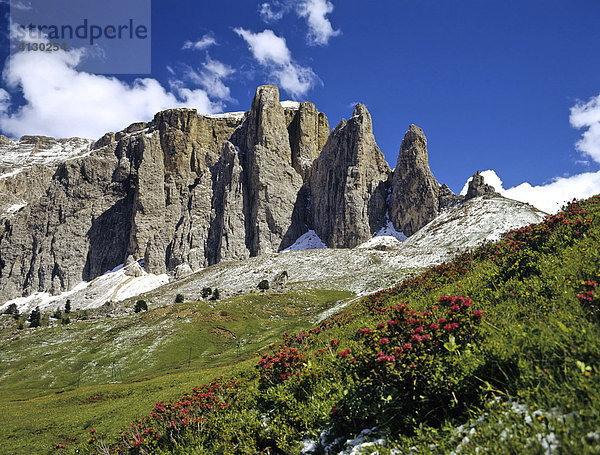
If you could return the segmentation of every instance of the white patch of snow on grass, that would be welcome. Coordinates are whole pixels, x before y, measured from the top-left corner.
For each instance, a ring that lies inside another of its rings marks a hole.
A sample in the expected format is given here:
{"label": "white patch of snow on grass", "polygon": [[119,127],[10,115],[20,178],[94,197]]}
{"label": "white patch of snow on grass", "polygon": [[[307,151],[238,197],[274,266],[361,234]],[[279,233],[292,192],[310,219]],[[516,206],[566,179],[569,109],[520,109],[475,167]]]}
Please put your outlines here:
{"label": "white patch of snow on grass", "polygon": [[0,180],[3,179],[5,179],[14,176],[18,174],[23,170],[21,169],[15,169],[7,173],[0,175]]}
{"label": "white patch of snow on grass", "polygon": [[327,247],[321,240],[314,230],[310,230],[304,234],[297,239],[291,246],[283,250],[282,252],[295,251],[307,250],[316,249],[323,249]]}
{"label": "white patch of snow on grass", "polygon": [[396,237],[390,236],[376,236],[356,247],[358,249],[376,249],[381,250],[394,249],[400,247],[401,243]]}
{"label": "white patch of snow on grass", "polygon": [[321,313],[316,319],[317,325],[329,317],[334,315],[338,313],[342,309],[355,302],[363,297],[360,296],[353,299],[347,300],[342,302],[335,305],[331,308]]}

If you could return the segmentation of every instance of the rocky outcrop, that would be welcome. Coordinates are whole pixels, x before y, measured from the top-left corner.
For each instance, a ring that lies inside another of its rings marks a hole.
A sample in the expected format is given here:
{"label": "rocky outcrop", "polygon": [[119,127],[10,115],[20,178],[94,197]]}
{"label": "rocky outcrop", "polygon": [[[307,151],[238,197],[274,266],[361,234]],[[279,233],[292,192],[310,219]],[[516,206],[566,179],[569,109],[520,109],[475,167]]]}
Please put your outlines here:
{"label": "rocky outcrop", "polygon": [[[202,116],[193,109],[174,109],[158,113],[150,123],[136,123],[117,133],[108,133],[94,143],[77,138],[61,140],[31,136],[23,137],[19,142],[4,137],[0,144],[0,296],[4,300],[38,291],[57,293],[71,288],[83,280],[89,280],[123,263],[131,263],[142,259],[147,272],[181,274],[228,259],[238,259],[279,250],[289,245],[306,230],[305,210],[306,198],[301,173],[294,168],[289,131],[294,131],[299,158],[304,153],[314,154],[320,144],[318,125],[323,116],[310,109],[285,109],[293,114],[288,121],[280,103],[277,87],[265,86],[258,89],[250,111],[244,115]],[[315,114],[318,128],[308,129],[306,119]],[[297,127],[288,128],[295,120]]]}
{"label": "rocky outcrop", "polygon": [[410,126],[404,137],[400,149],[396,167],[394,171],[391,186],[391,193],[389,215],[396,229],[402,231],[405,235],[410,236],[424,226],[438,215],[440,206],[440,186],[430,170],[428,161],[427,142],[423,131],[415,125]]}
{"label": "rocky outcrop", "polygon": [[483,176],[477,171],[472,177],[469,183],[467,192],[464,201],[469,200],[479,196],[488,195],[499,195],[495,190],[493,186],[486,184]]}
{"label": "rocky outcrop", "polygon": [[319,156],[330,134],[330,128],[327,118],[324,113],[319,112],[313,103],[305,102],[299,103],[298,109],[293,111],[293,117],[288,127],[289,137],[292,154],[292,165],[297,172],[305,178],[308,176],[308,171],[312,165],[313,161]]}
{"label": "rocky outcrop", "polygon": [[[44,190],[34,194],[28,194],[24,200],[22,209],[10,216],[3,214],[0,229],[0,287],[3,299],[37,291],[57,292],[71,288],[83,280],[87,280],[107,271],[123,261],[123,254],[127,247],[132,199],[128,190],[129,184],[127,172],[120,172],[119,164],[112,153],[99,153],[92,156],[70,160],[57,167],[55,172],[45,180],[43,172],[39,176],[46,184]],[[38,174],[35,167],[27,171],[31,174]],[[19,176],[6,178],[16,183]]]}
{"label": "rocky outcrop", "polygon": [[302,178],[292,166],[292,156],[283,108],[279,102],[279,90],[273,86],[263,86],[258,89],[253,101],[251,110],[245,124],[245,139],[244,144],[248,191],[247,242],[251,255],[276,252],[290,245],[303,232],[292,225],[292,217],[299,191],[302,185]]}
{"label": "rocky outcrop", "polygon": [[447,211],[457,206],[462,203],[464,199],[463,196],[453,193],[450,189],[445,183],[440,186],[439,193],[438,204],[440,213]]}
{"label": "rocky outcrop", "polygon": [[312,166],[309,181],[311,200],[312,222],[315,230],[323,242],[330,247],[353,247],[369,239],[385,222],[387,187],[390,169],[374,139],[371,116],[364,105],[357,104],[352,117],[348,122],[342,120],[332,132],[319,157]]}

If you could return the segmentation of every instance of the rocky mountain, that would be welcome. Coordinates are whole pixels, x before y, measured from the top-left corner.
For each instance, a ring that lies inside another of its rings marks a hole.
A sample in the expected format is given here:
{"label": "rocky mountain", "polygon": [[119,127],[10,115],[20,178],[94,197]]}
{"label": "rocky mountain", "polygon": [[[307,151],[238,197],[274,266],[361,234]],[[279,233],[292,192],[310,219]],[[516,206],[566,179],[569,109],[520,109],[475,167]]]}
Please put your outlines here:
{"label": "rocky mountain", "polygon": [[[38,292],[56,294],[73,289],[83,281],[90,281],[123,264],[141,263],[145,274],[179,277],[225,260],[239,260],[282,251],[310,231],[330,248],[352,248],[366,241],[383,228],[412,235],[443,212],[461,203],[464,199],[439,184],[429,169],[425,136],[420,128],[411,125],[402,142],[396,168],[392,173],[375,141],[371,117],[365,106],[357,105],[350,120],[343,120],[330,133],[328,120],[312,103],[280,102],[278,88],[271,86],[258,87],[249,112],[201,116],[193,109],[175,109],[159,112],[149,123],[136,123],[117,133],[108,133],[95,142],[77,138],[65,139],[25,136],[18,141],[0,136],[0,302]],[[485,183],[473,180],[476,194],[486,194]]]}
{"label": "rocky mountain", "polygon": [[[123,307],[131,309],[136,298],[145,298],[150,304],[169,305],[178,293],[190,298],[200,295],[204,287],[219,288],[222,297],[257,292],[257,284],[264,279],[279,290],[303,292],[308,289],[331,289],[351,292],[361,295],[385,288],[424,268],[450,260],[459,251],[474,247],[487,240],[497,240],[501,234],[509,230],[542,220],[545,214],[527,204],[496,196],[487,195],[475,198],[440,215],[406,240],[402,242],[384,232],[353,248],[328,248],[324,245],[313,245],[314,249],[303,249],[261,255],[245,259],[224,261],[170,282],[167,274],[157,275],[145,273],[136,262],[114,270],[57,296],[39,293],[12,301],[25,313],[38,306],[46,311],[64,307],[67,299],[75,302],[78,309],[98,308],[109,302],[129,301]],[[285,286],[277,288],[276,283],[284,272],[287,279]],[[0,312],[9,304],[0,305]]]}
{"label": "rocky mountain", "polygon": [[314,162],[310,171],[309,184],[311,198],[312,224],[316,232],[325,244],[331,247],[353,247],[367,240],[384,225],[386,212],[387,182],[391,174],[390,169],[375,141],[373,133],[371,116],[364,105],[358,104],[355,108],[353,115],[348,121],[342,120],[331,133],[320,155]]}

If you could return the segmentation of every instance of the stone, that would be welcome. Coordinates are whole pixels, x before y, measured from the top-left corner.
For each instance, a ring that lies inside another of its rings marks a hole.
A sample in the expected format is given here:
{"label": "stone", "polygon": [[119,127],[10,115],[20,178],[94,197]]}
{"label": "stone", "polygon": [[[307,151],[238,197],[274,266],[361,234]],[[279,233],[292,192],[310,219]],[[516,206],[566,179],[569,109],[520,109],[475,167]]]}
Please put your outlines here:
{"label": "stone", "polygon": [[292,155],[292,166],[305,180],[308,176],[308,172],[311,167],[313,162],[320,154],[330,134],[330,128],[326,115],[318,111],[313,103],[305,102],[301,102],[298,109],[294,111],[294,115],[288,127],[289,137]]}
{"label": "stone", "polygon": [[469,183],[467,193],[464,199],[466,201],[478,197],[485,195],[500,195],[495,190],[493,186],[486,184],[483,176],[477,171],[472,177]]}
{"label": "stone", "polygon": [[415,125],[411,125],[406,133],[401,145],[395,170],[394,169],[391,185],[391,195],[389,205],[389,216],[395,228],[408,236],[412,235],[436,217],[439,212],[439,204],[440,186],[430,170],[428,161],[427,140],[422,130]]}
{"label": "stone", "polygon": [[257,91],[245,124],[245,169],[247,173],[248,194],[247,243],[251,256],[279,251],[290,245],[302,232],[299,227],[292,224],[292,217],[300,189],[303,183],[302,178],[292,166],[291,148],[283,108],[279,102],[279,90],[273,86],[260,86]]}
{"label": "stone", "polygon": [[440,213],[451,209],[457,206],[463,202],[463,197],[452,192],[450,188],[446,184],[440,185],[439,194],[439,211]]}
{"label": "stone", "polygon": [[348,121],[342,120],[331,133],[318,159],[314,161],[309,178],[312,224],[316,233],[328,247],[339,248],[352,248],[366,241],[384,225],[386,210],[387,184],[390,174],[390,169],[374,139],[371,115],[364,105],[357,104],[352,116]]}

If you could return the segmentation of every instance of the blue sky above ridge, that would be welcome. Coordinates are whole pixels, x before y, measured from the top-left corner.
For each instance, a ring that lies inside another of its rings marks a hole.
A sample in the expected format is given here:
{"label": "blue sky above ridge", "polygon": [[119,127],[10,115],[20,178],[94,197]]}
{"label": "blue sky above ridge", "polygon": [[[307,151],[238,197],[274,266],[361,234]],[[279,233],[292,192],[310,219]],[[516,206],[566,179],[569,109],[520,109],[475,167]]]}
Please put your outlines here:
{"label": "blue sky above ridge", "polygon": [[[282,99],[309,100],[328,116],[331,126],[351,116],[354,102],[364,103],[372,114],[376,139],[391,167],[395,166],[399,145],[410,123],[422,127],[428,139],[430,163],[436,178],[458,192],[474,170],[494,169],[507,189],[526,182],[539,187],[560,178],[561,185],[576,196],[600,189],[600,40],[600,3],[595,0],[542,0],[487,2],[468,0],[453,2],[430,1],[281,0],[210,2],[171,2],[152,0],[152,74],[146,75],[91,76],[77,69],[85,55],[53,56],[20,55],[8,66],[8,39],[2,36],[0,56],[5,63],[0,95],[0,131],[9,135],[34,134],[99,136],[103,131],[120,129],[134,121],[149,120],[156,109],[191,105],[203,112],[247,110],[257,85],[272,83],[279,86]],[[8,2],[2,0],[5,35],[8,31]],[[42,90],[43,85],[60,88]]]}

